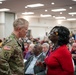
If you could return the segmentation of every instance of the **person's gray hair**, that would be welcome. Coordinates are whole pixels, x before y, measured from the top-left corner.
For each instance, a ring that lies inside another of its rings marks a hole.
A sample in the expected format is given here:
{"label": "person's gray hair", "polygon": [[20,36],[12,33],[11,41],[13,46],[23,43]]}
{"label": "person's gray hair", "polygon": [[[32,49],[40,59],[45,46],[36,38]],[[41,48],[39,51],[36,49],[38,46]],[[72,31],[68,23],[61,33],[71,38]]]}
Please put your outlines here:
{"label": "person's gray hair", "polygon": [[34,47],[36,45],[32,43],[28,46]]}
{"label": "person's gray hair", "polygon": [[49,44],[47,43],[43,43],[42,46],[46,46],[49,50]]}
{"label": "person's gray hair", "polygon": [[29,24],[28,21],[22,18],[19,18],[17,19],[13,22],[13,26],[15,30],[19,27],[24,27],[24,26]]}

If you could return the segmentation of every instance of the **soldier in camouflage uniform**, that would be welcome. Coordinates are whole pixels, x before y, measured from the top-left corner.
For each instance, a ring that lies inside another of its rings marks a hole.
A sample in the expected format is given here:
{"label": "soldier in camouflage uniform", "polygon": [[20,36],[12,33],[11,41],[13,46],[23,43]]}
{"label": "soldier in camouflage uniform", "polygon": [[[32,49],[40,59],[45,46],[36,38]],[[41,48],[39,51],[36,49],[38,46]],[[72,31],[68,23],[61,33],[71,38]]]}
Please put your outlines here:
{"label": "soldier in camouflage uniform", "polygon": [[20,18],[16,20],[15,20],[13,24],[14,30],[12,34],[3,42],[2,47],[0,51],[0,75],[24,75],[24,65],[23,61],[22,48],[21,49],[22,46],[19,40],[19,38],[21,38],[25,37],[26,34],[28,29],[28,21],[24,20],[26,19]]}

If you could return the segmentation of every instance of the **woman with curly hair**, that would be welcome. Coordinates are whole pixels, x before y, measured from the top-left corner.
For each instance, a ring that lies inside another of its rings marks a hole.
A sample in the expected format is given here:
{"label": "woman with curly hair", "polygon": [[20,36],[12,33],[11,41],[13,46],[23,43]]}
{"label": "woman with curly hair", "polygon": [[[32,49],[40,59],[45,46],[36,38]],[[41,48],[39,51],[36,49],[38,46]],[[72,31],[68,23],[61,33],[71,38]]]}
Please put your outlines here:
{"label": "woman with curly hair", "polygon": [[70,32],[69,32],[68,28],[67,28],[63,26],[56,26],[50,31],[50,35],[49,38],[54,44],[53,49],[49,56],[48,55],[45,59],[45,63],[47,67],[47,75],[74,75],[74,70],[73,66],[71,53],[69,51],[67,47],[67,45],[69,42],[69,36]]}

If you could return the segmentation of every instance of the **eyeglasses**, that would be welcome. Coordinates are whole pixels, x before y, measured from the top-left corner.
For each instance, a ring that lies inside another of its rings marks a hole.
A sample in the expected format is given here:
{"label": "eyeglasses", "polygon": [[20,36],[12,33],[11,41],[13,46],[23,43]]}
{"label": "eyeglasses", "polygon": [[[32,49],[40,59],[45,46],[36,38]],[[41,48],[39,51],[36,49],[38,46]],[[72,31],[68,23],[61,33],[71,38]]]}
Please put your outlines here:
{"label": "eyeglasses", "polygon": [[55,28],[51,30],[50,35],[58,35],[58,29]]}
{"label": "eyeglasses", "polygon": [[58,32],[51,32],[48,34],[53,35],[57,35],[58,37]]}

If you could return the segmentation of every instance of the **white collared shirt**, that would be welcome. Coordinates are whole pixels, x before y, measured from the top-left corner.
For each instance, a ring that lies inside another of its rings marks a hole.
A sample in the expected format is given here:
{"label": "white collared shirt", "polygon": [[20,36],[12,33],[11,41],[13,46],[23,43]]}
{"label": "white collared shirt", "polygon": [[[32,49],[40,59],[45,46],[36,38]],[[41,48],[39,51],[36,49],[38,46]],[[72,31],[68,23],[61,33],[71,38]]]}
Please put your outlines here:
{"label": "white collared shirt", "polygon": [[34,55],[33,59],[30,64],[25,73],[26,74],[34,74],[34,66],[37,60],[42,53],[40,53],[36,58]]}

